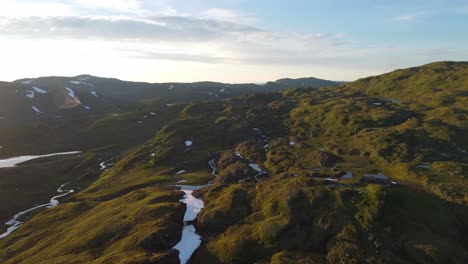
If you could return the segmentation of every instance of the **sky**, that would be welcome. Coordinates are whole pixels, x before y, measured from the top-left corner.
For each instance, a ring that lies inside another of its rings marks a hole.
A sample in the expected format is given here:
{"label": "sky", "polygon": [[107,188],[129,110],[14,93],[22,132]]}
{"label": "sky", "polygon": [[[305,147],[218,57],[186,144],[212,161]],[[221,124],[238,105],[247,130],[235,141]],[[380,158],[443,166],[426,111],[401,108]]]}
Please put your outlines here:
{"label": "sky", "polygon": [[250,82],[264,82],[281,78],[315,77],[333,80],[349,81],[394,70],[442,60],[468,61],[468,0],[352,0],[254,0],[63,0],[0,0],[0,80],[6,81],[44,76],[71,76],[87,74],[133,81],[158,82],[168,82],[217,81],[235,83]]}

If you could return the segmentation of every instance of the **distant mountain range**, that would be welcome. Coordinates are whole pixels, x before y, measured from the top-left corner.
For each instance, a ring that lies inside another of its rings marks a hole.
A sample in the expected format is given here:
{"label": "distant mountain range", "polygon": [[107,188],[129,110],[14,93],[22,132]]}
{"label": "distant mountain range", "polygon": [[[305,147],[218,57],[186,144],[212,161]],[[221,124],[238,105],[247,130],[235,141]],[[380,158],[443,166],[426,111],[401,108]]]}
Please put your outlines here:
{"label": "distant mountain range", "polygon": [[291,88],[301,87],[316,88],[336,85],[336,82],[313,78],[291,79],[283,79],[273,82],[269,82],[265,85],[249,84],[231,84],[212,82],[178,83],[153,83],[131,82],[110,78],[103,78],[87,75],[81,75],[73,77],[44,77],[33,79],[22,79],[11,82],[0,82],[0,117],[8,119],[55,118],[59,118],[63,116],[81,114],[94,114],[118,111],[119,105],[137,102],[141,100],[159,100],[168,102],[221,100],[229,98],[237,97],[243,94],[275,92]]}

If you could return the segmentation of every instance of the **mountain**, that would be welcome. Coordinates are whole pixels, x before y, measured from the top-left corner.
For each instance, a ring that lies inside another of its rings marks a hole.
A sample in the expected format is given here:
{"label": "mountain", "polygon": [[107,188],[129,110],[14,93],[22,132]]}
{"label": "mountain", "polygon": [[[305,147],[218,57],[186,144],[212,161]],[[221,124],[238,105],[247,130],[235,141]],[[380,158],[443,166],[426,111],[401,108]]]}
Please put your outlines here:
{"label": "mountain", "polygon": [[265,85],[269,88],[277,88],[282,89],[281,87],[307,88],[309,87],[316,88],[332,86],[342,83],[343,82],[337,82],[320,79],[311,77],[307,78],[303,78],[293,79],[288,78],[280,79],[276,81],[272,82],[269,82]]}
{"label": "mountain", "polygon": [[[171,106],[159,101],[141,101],[125,106],[119,116],[105,115],[83,125],[77,137],[66,137],[76,146],[82,146],[83,153],[77,156],[37,159],[0,174],[0,180],[18,171],[47,173],[47,169],[62,178],[50,179],[45,183],[32,176],[21,177],[26,182],[57,187],[66,182],[76,192],[65,197],[58,206],[38,212],[7,237],[0,239],[0,259],[5,263],[177,263],[188,258],[193,263],[468,263],[468,183],[467,129],[468,62],[439,62],[318,89],[297,88],[271,93],[245,94],[221,100],[180,101]],[[151,112],[158,114],[146,120],[141,115]]]}
{"label": "mountain", "polygon": [[[99,114],[113,112],[118,112],[121,105],[136,102],[143,100],[156,99],[172,103],[179,101],[197,101],[220,100],[239,96],[243,94],[273,92],[295,87],[298,81],[279,82],[272,86],[265,86],[253,84],[230,84],[211,82],[181,83],[154,83],[130,82],[107,78],[101,78],[89,75],[80,75],[73,77],[44,77],[33,79],[23,79],[10,83],[4,82],[0,83],[0,116],[6,119],[21,120],[28,120],[32,118],[60,118],[64,116],[73,116],[89,114]],[[329,84],[334,82],[314,78],[313,82],[301,82],[301,87],[305,85],[310,88],[319,88],[323,84]]]}

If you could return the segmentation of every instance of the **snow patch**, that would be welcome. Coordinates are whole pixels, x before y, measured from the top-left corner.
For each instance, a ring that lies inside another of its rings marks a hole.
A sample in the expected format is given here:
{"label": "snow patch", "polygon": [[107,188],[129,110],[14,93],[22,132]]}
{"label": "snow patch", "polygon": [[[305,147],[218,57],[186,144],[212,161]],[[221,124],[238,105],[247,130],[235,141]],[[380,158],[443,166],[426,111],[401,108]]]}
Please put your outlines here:
{"label": "snow patch", "polygon": [[177,172],[176,171],[175,175],[179,175],[184,173],[187,171],[185,170],[181,170]]}
{"label": "snow patch", "polygon": [[204,186],[180,186],[182,191],[185,193],[184,197],[179,201],[187,205],[186,211],[184,217],[184,226],[182,232],[182,237],[179,243],[172,248],[179,250],[179,255],[180,263],[186,264],[189,260],[192,255],[195,251],[201,244],[201,236],[196,233],[195,225],[189,223],[195,220],[198,214],[204,208],[204,204],[202,200],[196,198],[192,195],[193,191],[201,188]]}
{"label": "snow patch", "polygon": [[349,179],[353,178],[353,173],[349,172],[346,173],[346,174],[340,177],[340,181],[342,179]]}
{"label": "snow patch", "polygon": [[34,91],[30,90],[26,90],[26,97],[31,98],[29,99],[33,99],[35,95]]}
{"label": "snow patch", "polygon": [[35,106],[32,106],[32,109],[37,113],[43,113],[39,110],[40,109]]}
{"label": "snow patch", "polygon": [[81,104],[80,100],[76,97],[75,92],[70,88],[66,87],[64,88],[68,91],[68,95],[75,101],[79,104]]}
{"label": "snow patch", "polygon": [[185,144],[187,147],[191,147],[193,145],[193,141],[187,140],[186,142],[185,140]]}
{"label": "snow patch", "polygon": [[97,97],[99,97],[95,91],[91,91],[90,93],[94,96]]}
{"label": "snow patch", "polygon": [[43,94],[47,93],[47,91],[38,87],[34,86],[31,87],[37,92]]}

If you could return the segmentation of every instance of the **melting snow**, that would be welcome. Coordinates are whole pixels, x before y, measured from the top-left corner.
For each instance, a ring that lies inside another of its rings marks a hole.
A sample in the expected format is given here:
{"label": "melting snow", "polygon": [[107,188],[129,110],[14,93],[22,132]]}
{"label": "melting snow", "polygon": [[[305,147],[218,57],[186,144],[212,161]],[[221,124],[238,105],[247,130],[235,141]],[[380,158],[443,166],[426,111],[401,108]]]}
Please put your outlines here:
{"label": "melting snow", "polygon": [[364,177],[374,178],[374,179],[389,180],[387,179],[389,178],[384,175],[380,173],[378,174],[364,174]]}
{"label": "melting snow", "polygon": [[181,170],[176,173],[175,174],[175,175],[179,175],[184,173],[187,171],[185,170]]}
{"label": "melting snow", "polygon": [[182,191],[185,193],[184,198],[179,201],[187,205],[186,211],[184,217],[184,226],[182,232],[182,237],[179,243],[172,248],[179,250],[179,255],[180,263],[186,264],[189,260],[192,255],[195,251],[201,244],[201,237],[196,232],[195,226],[188,222],[195,220],[199,212],[204,208],[204,204],[202,200],[195,198],[192,194],[194,190],[202,188],[204,186],[180,186]]}
{"label": "melting snow", "polygon": [[73,81],[69,81],[69,83],[76,85],[79,85],[83,82],[79,81],[71,80]]}
{"label": "melting snow", "polygon": [[20,83],[24,84],[29,84],[33,82],[33,80],[31,79],[29,80],[27,80]]}
{"label": "melting snow", "polygon": [[381,103],[371,103],[376,106],[381,106],[383,104]]}
{"label": "melting snow", "polygon": [[425,164],[421,164],[416,166],[418,168],[424,169],[428,169],[432,166]]}
{"label": "melting snow", "polygon": [[191,147],[193,144],[193,142],[189,140],[187,140],[186,142],[185,140],[185,144],[187,147]]}
{"label": "melting snow", "polygon": [[30,90],[26,90],[26,97],[31,98],[29,99],[33,99],[35,95],[34,91]]}
{"label": "melting snow", "polygon": [[290,141],[289,144],[290,146],[294,146],[295,144],[295,142],[294,141]]}
{"label": "melting snow", "polygon": [[85,109],[90,110],[91,108],[92,107],[86,106],[84,106]]}
{"label": "melting snow", "polygon": [[93,95],[93,96],[98,97],[97,93],[94,91],[89,92]]}
{"label": "melting snow", "polygon": [[250,164],[249,165],[249,166],[258,172],[262,172],[263,171],[259,165],[257,164],[252,163]]}
{"label": "melting snow", "polygon": [[71,88],[65,87],[65,88],[68,92],[69,96],[78,103],[81,104],[81,103],[77,97],[76,98],[75,93]]}
{"label": "melting snow", "polygon": [[37,92],[43,94],[47,93],[47,91],[38,87],[32,86],[33,89]]}
{"label": "melting snow", "polygon": [[35,112],[39,113],[43,113],[35,106],[32,106],[32,108]]}
{"label": "melting snow", "polygon": [[158,115],[156,113],[152,112],[150,112],[150,115],[154,115],[152,116]]}
{"label": "melting snow", "polygon": [[346,173],[346,174],[340,177],[340,179],[351,179],[353,177],[353,173],[349,172]]}

